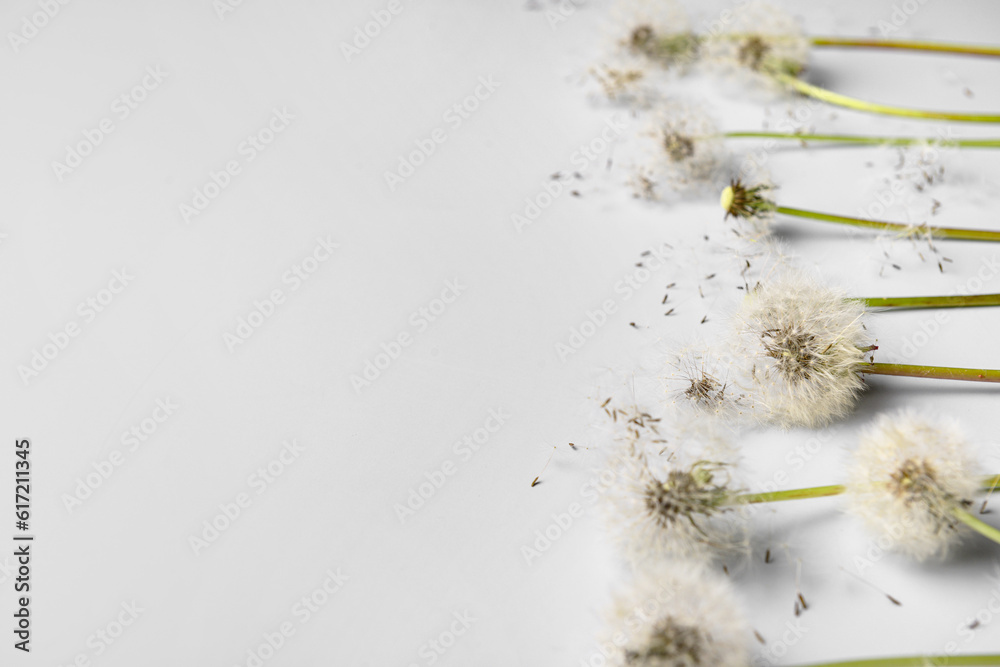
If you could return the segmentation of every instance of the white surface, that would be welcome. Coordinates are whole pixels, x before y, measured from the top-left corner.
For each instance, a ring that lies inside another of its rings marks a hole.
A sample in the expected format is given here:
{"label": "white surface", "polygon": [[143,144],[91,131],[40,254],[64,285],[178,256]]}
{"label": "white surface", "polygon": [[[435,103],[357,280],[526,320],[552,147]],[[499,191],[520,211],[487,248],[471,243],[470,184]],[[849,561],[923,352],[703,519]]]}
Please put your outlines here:
{"label": "white surface", "polygon": [[[615,109],[588,96],[582,75],[601,55],[608,28],[606,3],[582,7],[557,26],[520,3],[410,2],[363,52],[348,63],[338,47],[384,3],[247,2],[220,21],[209,2],[68,3],[21,51],[2,50],[4,152],[0,303],[6,315],[2,385],[5,438],[33,440],[34,634],[30,658],[4,645],[2,664],[68,665],[81,654],[98,665],[247,665],[247,652],[287,620],[296,631],[266,665],[430,665],[425,646],[465,611],[477,619],[436,664],[490,666],[576,664],[592,655],[604,605],[623,574],[591,508],[531,566],[520,551],[579,495],[599,457],[589,419],[606,368],[621,374],[654,344],[671,344],[719,329],[737,295],[734,263],[713,249],[726,233],[714,194],[671,205],[633,200],[627,183],[642,142],[639,121],[622,134],[611,171],[600,160],[522,234],[509,221],[556,171],[572,172],[574,150],[598,135]],[[735,575],[753,625],[769,642],[779,641],[793,615],[794,557],[802,560],[802,588],[812,608],[798,620],[807,631],[780,662],[940,651],[953,640],[963,652],[1000,651],[1000,623],[989,610],[973,634],[958,629],[999,597],[997,549],[980,541],[945,565],[917,566],[887,555],[863,575],[905,603],[900,608],[847,575],[870,541],[830,500],[780,507],[758,525],[760,540],[780,556],[769,566],[757,560]],[[762,481],[786,469],[790,486],[838,482],[839,464],[857,429],[879,411],[909,404],[959,416],[984,449],[984,465],[996,470],[996,392],[990,388],[876,380],[855,417],[830,429],[828,442],[800,469],[785,456],[815,434],[756,431],[744,441],[751,476]],[[858,97],[931,108],[1000,110],[997,63],[974,59],[828,51],[814,57],[812,79]],[[870,237],[788,221],[780,227],[803,260],[858,294],[945,293],[966,282],[998,252],[986,245],[950,244],[945,275],[898,243],[887,261]],[[897,158],[893,150],[774,151],[768,165],[784,203],[852,214],[873,202]],[[944,154],[946,182],[934,189],[941,224],[996,227],[997,154]],[[920,362],[1000,368],[995,310],[959,312],[918,351]],[[995,43],[1000,9],[985,2],[925,3],[896,35]],[[708,102],[723,128],[754,129],[792,104],[701,77],[676,84]],[[890,1],[794,5],[811,33],[862,35],[894,11]],[[935,125],[819,110],[810,125],[823,132],[931,132]],[[677,258],[628,299],[614,288],[643,250],[674,244]],[[448,137],[406,183],[389,193],[382,174],[437,127]],[[554,347],[609,297],[621,307],[582,350],[563,363]],[[288,297],[267,322],[231,354],[222,337],[275,287]],[[72,175],[59,182],[50,165],[107,116],[116,127]],[[70,321],[82,322],[82,332],[26,387],[16,369]],[[231,159],[243,169],[205,211],[185,224],[177,208]],[[195,556],[188,538],[243,491],[253,502],[211,547]],[[902,360],[892,345],[916,335],[926,313],[877,315],[882,360]],[[79,508],[69,513],[61,498],[117,448],[125,460]],[[414,339],[372,385],[356,393],[349,379],[403,331]],[[119,438],[167,396],[180,407],[141,447],[129,453]],[[266,125],[274,108],[287,108],[295,118],[254,161],[246,162],[239,142]],[[402,525],[394,508],[448,460],[457,472]],[[341,246],[299,290],[281,278],[326,235]],[[247,480],[293,438],[305,451],[259,496]],[[111,104],[143,79],[146,66],[160,66],[168,76],[127,118],[119,120]],[[135,279],[90,323],[76,309],[124,266]],[[87,640],[133,600],[145,611],[101,656]],[[350,578],[305,624],[292,607],[322,584],[331,568]],[[409,318],[455,278],[467,289],[423,332]],[[501,86],[457,128],[443,114],[475,89],[480,77],[494,77]],[[453,445],[483,425],[492,409],[510,414],[506,423],[467,461]],[[19,0],[1,10],[5,33],[38,6]],[[900,220],[929,202],[914,193],[889,213]],[[672,281],[676,317],[662,317],[663,286]],[[699,299],[694,280],[717,269],[722,272]],[[12,581],[3,581],[3,613],[11,624]],[[963,136],[989,135],[989,127],[955,127]],[[555,448],[541,485],[529,487]],[[3,498],[12,498],[11,474],[3,473]],[[1000,291],[996,275],[981,290]]]}

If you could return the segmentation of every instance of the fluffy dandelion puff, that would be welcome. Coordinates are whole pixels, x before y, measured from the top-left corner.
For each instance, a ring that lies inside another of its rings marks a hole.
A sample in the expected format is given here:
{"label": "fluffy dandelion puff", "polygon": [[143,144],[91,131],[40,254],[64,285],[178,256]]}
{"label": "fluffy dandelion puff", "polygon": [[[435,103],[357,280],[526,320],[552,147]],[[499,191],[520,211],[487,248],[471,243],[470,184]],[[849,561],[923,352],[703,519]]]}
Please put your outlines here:
{"label": "fluffy dandelion puff", "polygon": [[719,137],[717,128],[703,108],[677,101],[670,101],[663,106],[651,123],[648,133],[653,139],[654,161],[654,171],[663,174],[675,187],[696,182],[709,183],[721,180],[722,174],[728,170],[729,154]]}
{"label": "fluffy dandelion puff", "polygon": [[702,60],[709,66],[716,67],[725,71],[736,71],[767,80],[775,73],[798,75],[806,68],[809,54],[809,42],[797,21],[792,16],[769,4],[753,2],[734,9],[725,30],[706,36],[702,41],[700,51]]}
{"label": "fluffy dandelion puff", "polygon": [[639,573],[629,589],[617,597],[611,610],[610,625],[615,630],[611,643],[615,648],[609,664],[619,667],[744,667],[750,663],[746,640],[748,628],[729,580],[696,563],[668,562],[658,564]]}
{"label": "fluffy dandelion puff", "polygon": [[686,12],[675,3],[668,0],[622,0],[613,10],[616,40],[620,49],[635,56],[644,58],[664,68],[684,70],[697,59],[700,40],[691,27]]}
{"label": "fluffy dandelion puff", "polygon": [[756,286],[746,298],[736,318],[736,343],[743,351],[745,371],[765,420],[787,427],[796,426],[818,427],[847,414],[853,407],[864,386],[858,370],[870,345],[863,323],[865,308],[861,302],[848,300],[843,292],[823,286],[802,272],[787,270]]}
{"label": "fluffy dandelion puff", "polygon": [[953,420],[932,420],[908,410],[893,414],[880,416],[862,436],[849,472],[849,496],[848,511],[861,519],[869,529],[890,541],[894,549],[918,560],[944,556],[961,538],[965,528],[952,513],[953,509],[967,506],[979,486],[978,469],[967,442],[959,426]]}
{"label": "fluffy dandelion puff", "polygon": [[622,545],[627,559],[637,569],[666,557],[707,559],[715,552],[735,552],[744,544],[737,530],[738,516],[729,503],[738,490],[733,479],[734,466],[717,447],[723,436],[721,431],[710,428],[699,429],[654,441],[641,439],[617,448],[599,479],[607,484],[604,496],[607,522],[615,536]]}

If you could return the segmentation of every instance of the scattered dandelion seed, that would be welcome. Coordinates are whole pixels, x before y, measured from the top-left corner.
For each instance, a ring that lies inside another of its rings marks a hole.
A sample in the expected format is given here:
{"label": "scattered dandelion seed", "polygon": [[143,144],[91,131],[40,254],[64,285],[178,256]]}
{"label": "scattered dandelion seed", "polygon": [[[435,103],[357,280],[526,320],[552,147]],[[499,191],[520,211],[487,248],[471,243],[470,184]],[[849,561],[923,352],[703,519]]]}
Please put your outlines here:
{"label": "scattered dandelion seed", "polygon": [[896,598],[877,586],[875,584],[855,573],[847,570],[841,566],[839,569],[869,587],[875,590],[886,597],[890,602],[897,606],[903,606],[901,601]]}

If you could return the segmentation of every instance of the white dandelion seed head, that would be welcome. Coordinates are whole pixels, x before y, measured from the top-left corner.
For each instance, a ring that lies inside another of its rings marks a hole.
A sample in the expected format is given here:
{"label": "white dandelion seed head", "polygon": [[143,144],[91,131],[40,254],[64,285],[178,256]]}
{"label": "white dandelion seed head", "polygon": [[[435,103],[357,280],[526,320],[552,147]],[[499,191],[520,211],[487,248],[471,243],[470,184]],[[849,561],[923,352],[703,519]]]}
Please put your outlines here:
{"label": "white dandelion seed head", "polygon": [[728,503],[739,490],[735,478],[735,463],[719,453],[726,436],[721,429],[696,427],[696,421],[686,423],[684,430],[665,438],[639,440],[619,446],[609,458],[608,464],[598,477],[606,485],[603,497],[606,520],[613,535],[621,545],[627,560],[636,570],[667,557],[710,559],[715,555],[736,553],[745,548],[746,540],[742,533],[740,517]]}
{"label": "white dandelion seed head", "polygon": [[747,295],[736,317],[736,344],[743,350],[744,372],[753,388],[756,403],[764,420],[786,427],[798,426],[819,427],[850,412],[864,386],[857,369],[864,361],[865,348],[871,345],[864,326],[865,307],[861,301],[849,300],[843,292],[822,285],[804,272],[788,268],[763,282]]}
{"label": "white dandelion seed head", "polygon": [[746,667],[749,663],[747,642],[748,626],[740,608],[740,603],[729,580],[698,563],[686,562],[661,562],[638,573],[631,586],[616,598],[609,617],[609,641],[616,647],[609,664],[619,667]]}
{"label": "white dandelion seed head", "polygon": [[871,531],[888,538],[894,549],[918,560],[945,556],[961,539],[964,527],[951,511],[968,504],[979,486],[978,467],[970,446],[958,424],[953,420],[928,418],[912,410],[905,410],[897,413],[881,415],[861,436],[858,449],[854,452],[848,479],[848,511],[862,520]]}
{"label": "white dandelion seed head", "polygon": [[809,42],[797,20],[782,10],[770,4],[754,1],[734,9],[725,29],[705,36],[700,49],[702,61],[708,66],[716,68],[728,73],[738,73],[752,77],[755,81],[772,82],[774,73],[790,74],[796,76],[806,68],[809,55]]}
{"label": "white dandelion seed head", "polygon": [[612,11],[615,41],[618,49],[651,62],[665,69],[682,72],[686,71],[698,56],[700,39],[692,29],[688,15],[680,5],[670,0],[620,0]]}
{"label": "white dandelion seed head", "polygon": [[723,178],[729,167],[729,153],[718,135],[718,129],[707,110],[698,105],[677,100],[670,100],[658,107],[658,112],[652,120],[647,133],[652,139],[653,158],[651,162],[654,172],[663,175],[664,180],[675,188],[698,184],[713,184],[723,182]]}

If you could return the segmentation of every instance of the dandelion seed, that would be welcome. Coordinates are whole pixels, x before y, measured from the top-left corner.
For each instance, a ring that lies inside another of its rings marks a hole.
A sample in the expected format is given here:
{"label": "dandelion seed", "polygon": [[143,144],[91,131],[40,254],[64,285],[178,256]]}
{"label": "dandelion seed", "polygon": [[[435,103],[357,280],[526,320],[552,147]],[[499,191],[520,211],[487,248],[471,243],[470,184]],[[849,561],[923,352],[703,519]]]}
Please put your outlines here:
{"label": "dandelion seed", "polygon": [[653,138],[654,155],[651,162],[653,171],[662,175],[664,181],[676,189],[686,186],[719,183],[729,168],[729,154],[719,137],[716,125],[711,121],[709,113],[701,106],[675,100],[670,100],[658,107],[658,111],[646,133]]}
{"label": "dandelion seed", "polygon": [[701,40],[690,28],[688,18],[683,9],[668,0],[630,0],[619,3],[614,12],[617,25],[616,32],[619,36],[619,43],[629,54],[643,58],[665,69],[685,71],[697,58]]}

